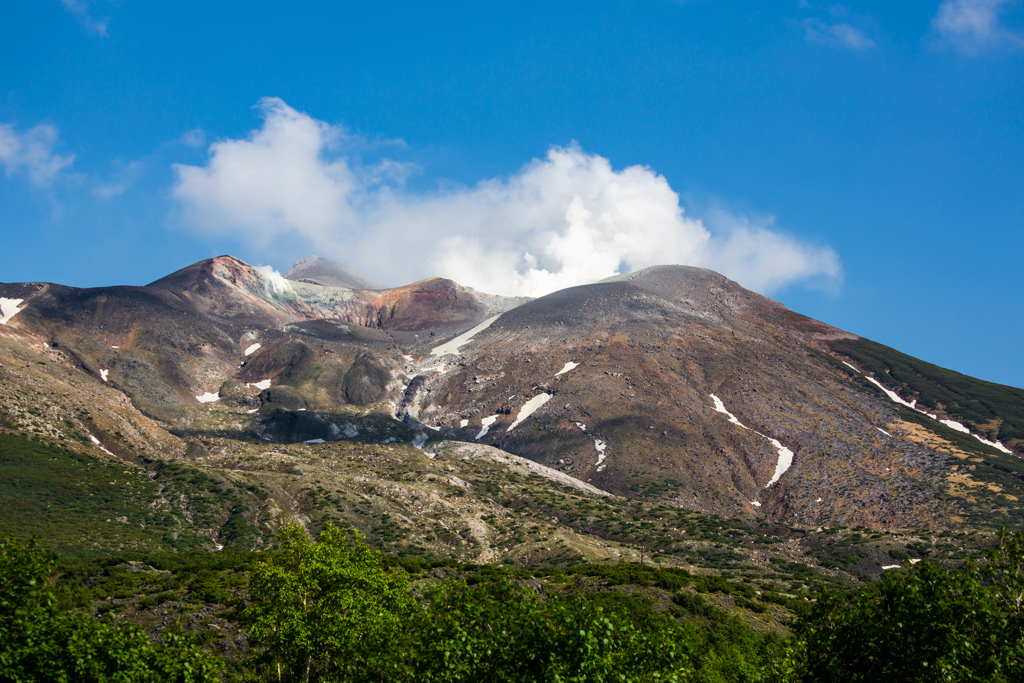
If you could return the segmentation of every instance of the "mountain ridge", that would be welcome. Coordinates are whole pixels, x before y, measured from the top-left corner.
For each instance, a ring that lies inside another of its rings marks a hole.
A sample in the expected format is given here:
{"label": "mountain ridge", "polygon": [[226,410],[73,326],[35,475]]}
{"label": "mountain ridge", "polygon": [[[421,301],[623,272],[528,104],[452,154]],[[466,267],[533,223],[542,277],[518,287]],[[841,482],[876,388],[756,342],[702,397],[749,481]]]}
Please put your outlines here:
{"label": "mountain ridge", "polygon": [[[173,433],[190,434],[188,423],[237,414],[241,437],[280,443],[344,441],[361,424],[386,439],[419,432],[421,442],[444,439],[491,445],[625,498],[651,500],[685,509],[816,526],[839,523],[891,528],[947,524],[1005,508],[1019,485],[1020,418],[1011,407],[1024,393],[1011,387],[1004,392],[967,380],[793,311],[710,270],[683,266],[659,266],[529,300],[488,296],[439,277],[386,290],[363,290],[290,280],[224,255],[190,265],[146,286],[83,290],[41,283],[0,284],[0,298],[22,300],[4,330],[30,336],[36,348],[125,397],[137,416]],[[167,452],[210,452],[210,438],[200,432]],[[119,453],[117,440],[96,433],[105,449]],[[439,350],[468,330],[478,330],[443,354]],[[914,400],[936,418],[905,412]],[[140,437],[134,449],[158,444]],[[905,395],[895,403],[883,390]]]}

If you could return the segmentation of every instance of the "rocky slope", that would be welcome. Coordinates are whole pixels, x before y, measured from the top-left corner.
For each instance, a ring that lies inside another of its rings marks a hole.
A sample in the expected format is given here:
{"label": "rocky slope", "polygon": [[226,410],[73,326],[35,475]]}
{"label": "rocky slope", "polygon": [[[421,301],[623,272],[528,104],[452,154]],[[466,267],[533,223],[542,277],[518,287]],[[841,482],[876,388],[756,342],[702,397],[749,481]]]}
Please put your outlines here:
{"label": "rocky slope", "polygon": [[[382,291],[338,286],[345,272],[317,260],[295,265],[293,281],[224,256],[197,263],[144,287],[117,287],[83,290],[42,283],[0,284],[5,321],[0,330],[12,367],[4,371],[4,415],[18,430],[39,423],[50,438],[72,433],[97,439],[106,451],[126,458],[148,453],[162,457],[242,453],[262,458],[252,444],[425,442],[445,439],[496,447],[567,478],[626,499],[648,500],[672,508],[817,528],[837,524],[883,529],[1020,524],[1017,500],[1024,491],[1019,417],[1014,406],[1024,405],[1024,391],[959,377],[791,311],[708,270],[677,266],[660,267],[526,301],[488,296],[438,278]],[[26,406],[39,400],[53,416],[34,422]],[[91,429],[78,416],[87,403],[102,421]]]}

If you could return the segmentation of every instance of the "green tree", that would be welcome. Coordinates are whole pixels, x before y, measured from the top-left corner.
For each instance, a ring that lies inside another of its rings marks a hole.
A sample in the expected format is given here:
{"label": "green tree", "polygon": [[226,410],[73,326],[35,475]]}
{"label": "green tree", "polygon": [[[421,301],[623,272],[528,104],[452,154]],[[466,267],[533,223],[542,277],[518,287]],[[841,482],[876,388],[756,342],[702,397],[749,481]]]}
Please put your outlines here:
{"label": "green tree", "polygon": [[396,642],[391,655],[372,675],[371,679],[431,683],[503,682],[510,683],[688,681],[692,674],[686,645],[678,638],[681,629],[669,617],[658,618],[643,629],[621,612],[606,612],[601,606],[580,597],[540,596],[531,589],[515,584],[503,577],[472,586],[460,581],[444,582],[427,592],[427,608],[414,614],[402,638]]}
{"label": "green tree", "polygon": [[256,660],[271,665],[271,676],[281,681],[326,681],[349,680],[367,666],[366,660],[386,645],[388,636],[398,630],[415,605],[405,571],[384,569],[380,554],[370,549],[358,534],[351,538],[331,525],[326,527],[315,543],[299,525],[291,525],[279,532],[280,550],[268,561],[257,565],[250,578],[250,591],[253,601],[242,617],[256,646]]}
{"label": "green tree", "polygon": [[908,571],[888,575],[874,587],[848,597],[824,596],[801,628],[805,657],[805,679],[815,681],[957,682],[966,681],[1004,682],[1024,680],[1024,536],[1003,536],[1000,545],[987,551],[983,562],[968,562],[960,571],[947,571],[926,560]]}
{"label": "green tree", "polygon": [[168,634],[166,644],[153,643],[144,632],[134,625],[118,625],[73,614],[61,614],[55,608],[55,597],[49,582],[55,567],[55,559],[38,548],[33,540],[27,547],[9,538],[0,539],[0,680],[14,683],[63,682],[201,683],[218,680],[222,662],[177,634]]}

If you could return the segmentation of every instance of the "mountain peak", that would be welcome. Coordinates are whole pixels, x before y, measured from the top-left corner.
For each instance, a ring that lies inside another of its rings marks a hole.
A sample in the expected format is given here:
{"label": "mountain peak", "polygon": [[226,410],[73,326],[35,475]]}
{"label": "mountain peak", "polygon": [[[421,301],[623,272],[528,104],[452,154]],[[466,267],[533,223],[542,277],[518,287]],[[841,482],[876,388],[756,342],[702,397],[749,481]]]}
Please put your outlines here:
{"label": "mountain peak", "polygon": [[309,256],[296,261],[293,265],[284,275],[285,279],[335,287],[342,287],[352,289],[375,290],[384,289],[384,286],[368,277],[340,263],[318,256]]}

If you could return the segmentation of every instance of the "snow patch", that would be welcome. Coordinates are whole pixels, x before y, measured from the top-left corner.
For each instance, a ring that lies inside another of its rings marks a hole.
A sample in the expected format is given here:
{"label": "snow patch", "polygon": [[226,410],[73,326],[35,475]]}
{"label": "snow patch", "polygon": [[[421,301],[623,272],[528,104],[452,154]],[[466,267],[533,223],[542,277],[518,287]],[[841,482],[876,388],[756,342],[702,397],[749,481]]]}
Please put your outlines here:
{"label": "snow patch", "polygon": [[521,407],[515,421],[507,428],[506,432],[509,432],[524,421],[552,398],[552,394],[541,393],[531,399]]}
{"label": "snow patch", "polygon": [[244,352],[244,356],[248,356],[256,351],[261,348],[261,343],[255,343],[246,348]]}
{"label": "snow patch", "polygon": [[246,386],[248,388],[255,388],[261,391],[268,389],[271,385],[272,379],[266,379],[258,382],[252,383],[247,383]]}
{"label": "snow patch", "polygon": [[[751,430],[756,434],[769,441],[775,448],[778,454],[777,464],[773,475],[771,479],[765,487],[766,488],[777,482],[786,471],[791,467],[794,457],[794,453],[789,449],[784,446],[777,440],[760,433],[755,430]],[[750,430],[749,428],[744,425],[731,413],[726,409],[723,402],[715,394],[709,394],[714,403],[715,410],[726,415],[731,423],[733,423],[744,429]]]}
{"label": "snow patch", "polygon": [[857,372],[860,373],[860,372],[856,367],[849,363],[845,361],[841,361],[842,363]]}
{"label": "snow patch", "polygon": [[562,369],[555,374],[555,376],[559,376],[572,370],[579,366],[581,364],[570,361],[566,362]]}
{"label": "snow patch", "polygon": [[475,436],[475,440],[478,440],[487,434],[491,426],[499,419],[500,415],[496,414],[484,418],[481,420],[482,428],[479,433]]}
{"label": "snow patch", "polygon": [[902,568],[902,565],[898,564],[894,564],[896,565],[890,565],[882,566],[881,569],[886,570],[897,569]]}
{"label": "snow patch", "polygon": [[767,488],[778,481],[781,477],[792,465],[794,454],[791,450],[785,447],[778,441],[769,437],[765,437],[776,449],[778,453],[778,458],[775,471],[772,478],[768,483],[765,488]]}
{"label": "snow patch", "polygon": [[196,396],[197,401],[204,404],[207,403],[213,403],[219,401],[219,397],[218,393],[207,392]]}
{"label": "snow patch", "polygon": [[949,420],[939,420],[939,422],[959,432],[967,434],[975,438],[985,444],[995,448],[1007,454],[1011,454],[1013,453],[998,441],[994,442],[987,440],[973,433],[965,426],[957,421]]}
{"label": "snow patch", "polygon": [[462,419],[461,421],[460,419],[460,428],[464,428],[468,426],[470,420],[466,419]]}
{"label": "snow patch", "polygon": [[[970,435],[984,444],[992,447],[1004,453],[1012,455],[1014,453],[999,441],[990,441],[972,432],[963,424],[953,420],[940,420],[937,415],[929,413],[916,407],[916,399],[909,403],[904,400],[895,393],[886,388],[876,379],[865,375],[865,379],[874,384],[880,389],[893,401],[902,404],[943,424],[959,432]],[[878,429],[887,435],[891,436],[886,431]]]}
{"label": "snow patch", "polygon": [[761,503],[758,501],[751,501],[750,505],[757,507],[761,507]]}
{"label": "snow patch", "polygon": [[107,382],[108,382],[108,376],[109,370],[107,369],[101,369],[100,372],[101,377],[102,381]]}
{"label": "snow patch", "polygon": [[884,387],[879,381],[872,377],[864,376],[868,381],[876,385],[880,389],[893,401],[913,409],[915,408],[916,400],[912,403],[906,401],[893,391],[890,390]]}
{"label": "snow patch", "polygon": [[584,423],[576,422],[576,426],[581,429],[581,431],[585,432],[587,431],[587,427]]}
{"label": "snow patch", "polygon": [[101,445],[101,442],[94,436],[90,434],[89,437],[91,442],[101,450],[109,455],[113,456],[116,455]]}
{"label": "snow patch", "polygon": [[916,564],[922,561],[919,559],[914,558],[916,559],[910,559],[909,562],[912,565]]}
{"label": "snow patch", "polygon": [[892,435],[886,431],[876,427],[877,430],[887,436],[892,437]]}
{"label": "snow patch", "polygon": [[729,421],[745,429],[749,429],[744,425],[731,413],[727,410],[720,398],[713,394],[709,394],[714,403],[714,407],[716,411],[726,415],[728,417]]}
{"label": "snow patch", "polygon": [[468,331],[441,345],[431,350],[431,355],[438,357],[446,355],[458,355],[461,347],[469,343],[473,337],[489,327],[499,316],[493,316]]}
{"label": "snow patch", "polygon": [[1012,455],[1014,453],[999,441],[992,442],[985,439],[977,435],[972,433],[972,437],[973,436],[980,441],[985,444],[993,447],[999,450],[1004,453]]}
{"label": "snow patch", "polygon": [[23,309],[17,308],[23,303],[24,299],[12,299],[0,297],[0,324],[6,325],[11,318],[12,318]]}
{"label": "snow patch", "polygon": [[323,444],[327,442],[323,439],[317,438],[319,439],[313,439],[304,441],[303,443],[308,444]]}
{"label": "snow patch", "polygon": [[823,501],[824,500],[820,497],[819,497],[814,501],[817,503],[819,503]]}
{"label": "snow patch", "polygon": [[598,473],[599,472],[603,471],[606,466],[603,463],[606,458],[606,453],[607,443],[598,439],[594,439],[595,448],[599,454],[596,463]]}
{"label": "snow patch", "polygon": [[247,414],[253,414],[257,412],[258,412],[259,409],[258,408],[254,408],[246,411]]}

